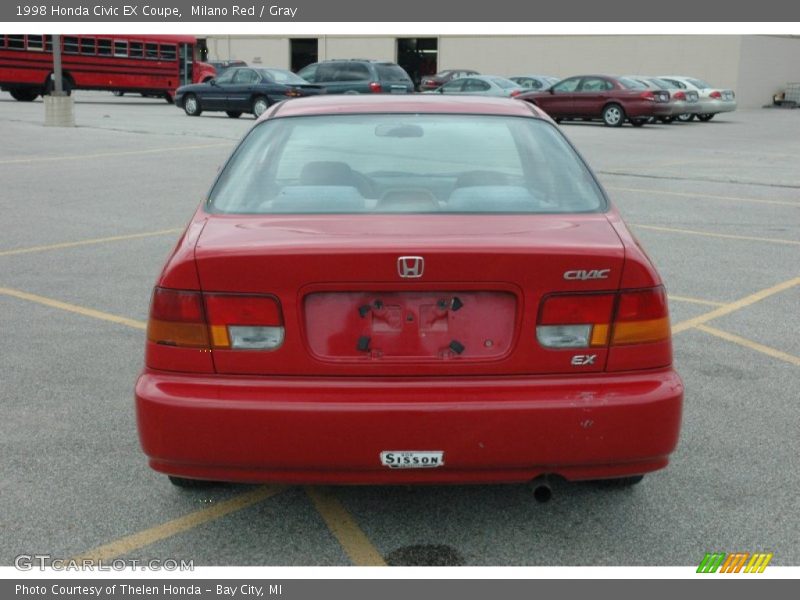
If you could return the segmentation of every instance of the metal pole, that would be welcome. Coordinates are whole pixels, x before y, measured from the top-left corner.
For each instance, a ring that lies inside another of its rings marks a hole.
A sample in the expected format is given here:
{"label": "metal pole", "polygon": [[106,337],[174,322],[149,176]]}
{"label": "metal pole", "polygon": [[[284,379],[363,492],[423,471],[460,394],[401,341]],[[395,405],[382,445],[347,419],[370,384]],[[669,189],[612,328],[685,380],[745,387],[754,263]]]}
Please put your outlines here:
{"label": "metal pole", "polygon": [[52,35],[53,59],[53,67],[54,87],[55,95],[59,96],[63,95],[62,74],[61,47],[61,35]]}

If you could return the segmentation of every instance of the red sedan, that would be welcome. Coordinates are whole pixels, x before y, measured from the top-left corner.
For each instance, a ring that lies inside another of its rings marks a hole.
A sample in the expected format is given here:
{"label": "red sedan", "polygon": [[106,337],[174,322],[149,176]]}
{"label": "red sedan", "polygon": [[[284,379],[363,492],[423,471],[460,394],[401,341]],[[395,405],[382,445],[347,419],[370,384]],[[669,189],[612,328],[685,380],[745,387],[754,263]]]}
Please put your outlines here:
{"label": "red sedan", "polygon": [[607,126],[616,127],[622,126],[626,120],[635,126],[641,126],[652,117],[670,116],[672,109],[669,91],[653,90],[639,81],[629,78],[598,75],[573,76],[561,81],[547,90],[522,94],[516,97],[531,103],[539,107],[558,122],[565,119],[601,119]]}
{"label": "red sedan", "polygon": [[549,117],[531,105],[502,98],[421,96],[397,97],[322,96],[273,105],[233,152],[163,268],[152,296],[144,368],[135,390],[140,441],[152,467],[184,486],[200,480],[356,484],[523,482],[554,474],[572,480],[615,478],[628,484],[665,465],[679,438],[683,385],[673,366],[666,292],[659,275],[590,170]]}

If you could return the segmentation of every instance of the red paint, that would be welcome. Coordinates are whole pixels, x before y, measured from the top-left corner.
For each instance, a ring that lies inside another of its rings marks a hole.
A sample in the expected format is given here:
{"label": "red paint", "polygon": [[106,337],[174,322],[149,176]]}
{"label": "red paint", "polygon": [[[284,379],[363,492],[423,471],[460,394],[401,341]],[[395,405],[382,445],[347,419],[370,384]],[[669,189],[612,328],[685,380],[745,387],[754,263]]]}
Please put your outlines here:
{"label": "red paint", "polygon": [[[665,466],[678,440],[684,387],[671,365],[671,340],[663,340],[612,346],[615,318],[635,334],[638,326],[667,318],[660,277],[613,207],[603,214],[535,215],[394,214],[390,215],[212,215],[199,208],[157,281],[158,287],[201,292],[206,323],[217,310],[208,299],[224,293],[273,298],[266,321],[280,322],[286,331],[282,346],[271,351],[193,348],[147,343],[146,367],[135,388],[141,444],[154,469],[178,476],[225,480],[351,483],[432,483],[525,481],[547,472],[573,479],[613,477],[649,472]],[[547,119],[521,102],[481,98],[339,96],[290,101],[276,116],[358,112],[451,112],[516,115]],[[590,322],[609,326],[609,333],[591,348],[548,349],[539,345],[535,331],[541,314],[549,324]],[[380,465],[379,453],[388,450],[443,450],[445,467],[421,470],[391,470]],[[399,277],[399,256],[424,256],[424,275],[416,280]],[[604,277],[564,278],[567,271],[600,272]],[[232,303],[223,307],[226,323],[239,316]],[[543,306],[545,298],[571,298]],[[454,311],[454,297],[464,306]],[[591,353],[592,361],[575,360]]]}

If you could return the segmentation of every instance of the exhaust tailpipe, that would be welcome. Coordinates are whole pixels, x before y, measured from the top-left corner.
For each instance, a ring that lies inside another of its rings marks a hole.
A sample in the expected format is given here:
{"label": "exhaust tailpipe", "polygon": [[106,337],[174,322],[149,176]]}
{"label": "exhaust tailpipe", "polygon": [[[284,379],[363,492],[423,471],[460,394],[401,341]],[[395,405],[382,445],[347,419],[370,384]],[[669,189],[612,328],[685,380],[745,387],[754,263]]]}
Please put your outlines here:
{"label": "exhaust tailpipe", "polygon": [[548,477],[545,475],[532,480],[531,484],[533,491],[534,499],[540,503],[545,503],[551,500],[552,496],[552,489],[549,483]]}

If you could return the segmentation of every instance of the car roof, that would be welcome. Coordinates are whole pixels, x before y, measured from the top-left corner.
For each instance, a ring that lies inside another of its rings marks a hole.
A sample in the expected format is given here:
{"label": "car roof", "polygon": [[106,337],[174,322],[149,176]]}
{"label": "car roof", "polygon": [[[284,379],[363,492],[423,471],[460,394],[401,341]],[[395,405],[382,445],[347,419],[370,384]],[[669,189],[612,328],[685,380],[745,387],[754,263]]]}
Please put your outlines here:
{"label": "car roof", "polygon": [[449,113],[494,115],[503,116],[543,117],[544,113],[526,102],[511,99],[482,96],[450,96],[413,94],[398,96],[400,95],[322,95],[295,99],[277,105],[261,118],[328,115],[335,114],[398,113],[445,114]]}

